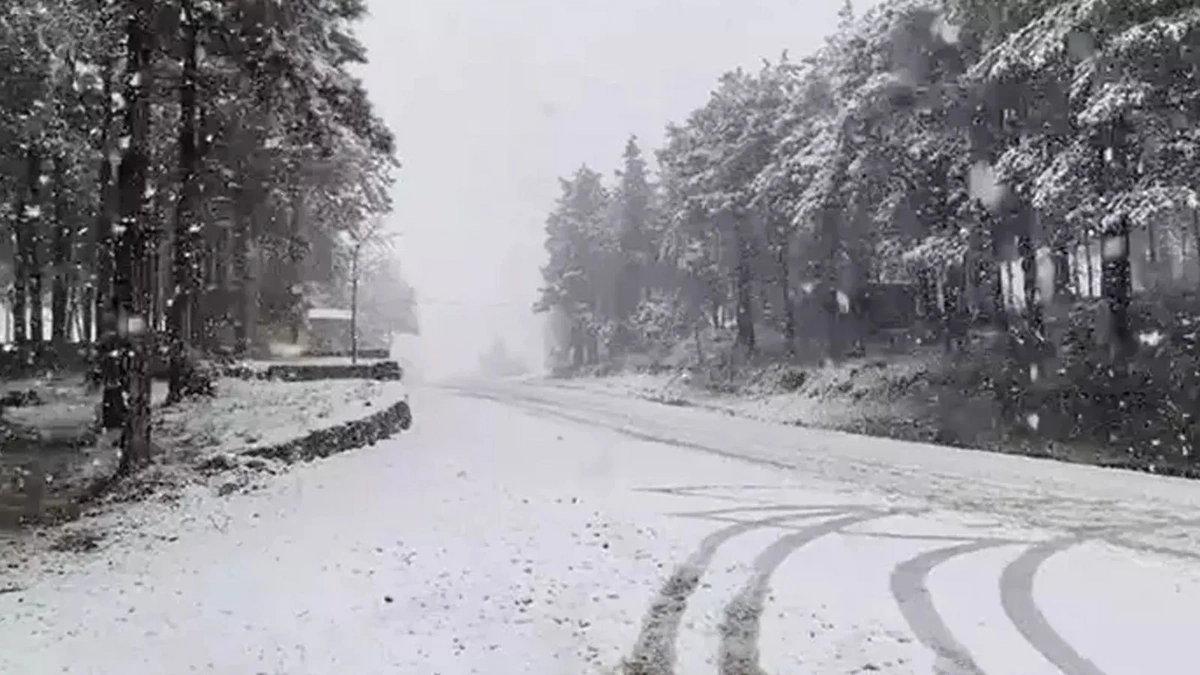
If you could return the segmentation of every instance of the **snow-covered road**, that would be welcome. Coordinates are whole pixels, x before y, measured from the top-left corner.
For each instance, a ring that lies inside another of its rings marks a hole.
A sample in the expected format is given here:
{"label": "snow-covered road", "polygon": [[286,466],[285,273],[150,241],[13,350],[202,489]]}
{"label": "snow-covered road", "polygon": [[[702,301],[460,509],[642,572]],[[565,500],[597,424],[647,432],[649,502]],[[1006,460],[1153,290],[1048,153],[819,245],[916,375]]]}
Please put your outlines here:
{"label": "snow-covered road", "polygon": [[193,672],[310,674],[617,673],[636,675],[720,675],[884,673],[1128,675],[1193,672],[1193,640],[1200,620],[1200,484],[763,424],[698,410],[619,398],[576,388],[527,383],[414,392],[417,427],[392,441],[295,469],[255,493],[224,498],[193,493],[175,508],[147,503],[112,521],[122,528],[99,553],[6,570],[0,586],[18,590],[0,594],[0,674]]}

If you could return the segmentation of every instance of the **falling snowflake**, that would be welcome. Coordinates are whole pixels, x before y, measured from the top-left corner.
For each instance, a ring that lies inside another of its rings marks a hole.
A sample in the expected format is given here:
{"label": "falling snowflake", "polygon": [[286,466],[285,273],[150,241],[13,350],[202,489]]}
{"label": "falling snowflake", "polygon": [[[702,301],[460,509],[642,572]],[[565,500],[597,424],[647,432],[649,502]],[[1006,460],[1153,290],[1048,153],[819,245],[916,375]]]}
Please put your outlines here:
{"label": "falling snowflake", "polygon": [[946,44],[955,45],[959,43],[961,32],[961,28],[949,22],[944,15],[939,15],[935,21],[932,28],[933,32],[941,38]]}
{"label": "falling snowflake", "polygon": [[1150,347],[1156,347],[1162,343],[1165,337],[1165,336],[1161,331],[1153,330],[1154,331],[1143,332],[1138,335],[1139,342],[1144,345]]}
{"label": "falling snowflake", "polygon": [[969,189],[971,197],[979,201],[987,208],[994,211],[999,209],[1008,191],[999,180],[994,168],[986,162],[979,162],[972,166],[969,175]]}

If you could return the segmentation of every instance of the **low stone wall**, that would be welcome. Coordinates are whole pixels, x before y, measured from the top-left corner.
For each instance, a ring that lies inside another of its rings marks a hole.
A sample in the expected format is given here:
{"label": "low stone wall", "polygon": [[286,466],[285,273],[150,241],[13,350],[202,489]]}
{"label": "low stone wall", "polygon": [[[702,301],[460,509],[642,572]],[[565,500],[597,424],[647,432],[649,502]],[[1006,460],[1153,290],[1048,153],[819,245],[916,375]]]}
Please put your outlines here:
{"label": "low stone wall", "polygon": [[399,401],[363,419],[349,421],[335,426],[316,430],[303,437],[270,446],[254,448],[240,453],[246,456],[272,459],[291,463],[311,460],[370,445],[411,427],[413,420],[411,409],[407,401]]}
{"label": "low stone wall", "polygon": [[[390,350],[385,348],[374,348],[372,349],[359,349],[357,352],[357,358],[366,360],[385,360],[390,358]],[[320,358],[339,357],[350,358],[352,353],[348,350],[317,350],[304,351],[304,357],[313,357]]]}
{"label": "low stone wall", "polygon": [[338,364],[272,365],[266,371],[266,379],[292,381],[307,381],[333,379],[365,379],[398,381],[402,379],[403,371],[396,361],[380,361],[380,362],[353,364]]}
{"label": "low stone wall", "polygon": [[243,365],[230,365],[221,369],[222,375],[244,379],[261,379],[291,381],[308,381],[338,379],[363,379],[387,381],[400,381],[403,376],[403,370],[396,361],[379,361],[370,363],[348,364],[280,364],[270,365],[264,369],[257,369]]}

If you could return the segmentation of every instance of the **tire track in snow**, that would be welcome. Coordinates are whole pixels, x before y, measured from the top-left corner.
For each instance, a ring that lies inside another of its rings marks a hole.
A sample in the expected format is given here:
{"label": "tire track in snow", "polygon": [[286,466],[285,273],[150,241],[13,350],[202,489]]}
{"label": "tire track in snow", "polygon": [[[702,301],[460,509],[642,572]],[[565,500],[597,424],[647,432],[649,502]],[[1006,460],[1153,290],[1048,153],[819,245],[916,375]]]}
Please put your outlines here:
{"label": "tire track in snow", "polygon": [[[1196,559],[1200,554],[1129,541],[1122,536],[1121,532],[1133,529],[1144,532],[1170,526],[1183,527],[1200,525],[1200,519],[1177,520],[1168,519],[1160,523],[1131,523],[1124,527],[1104,528],[1085,534],[1081,532],[1035,545],[1009,564],[1003,571],[999,581],[1003,611],[1027,642],[1064,675],[1106,675],[1105,671],[1083,656],[1052,627],[1039,608],[1033,595],[1034,577],[1042,565],[1052,556],[1086,540],[1108,540],[1115,545],[1136,550],[1147,550],[1184,559]],[[774,468],[797,469],[799,464],[780,459],[751,456],[703,444],[638,430],[628,423],[614,419],[610,411],[587,406],[575,406],[592,414],[568,412],[550,401],[527,395],[507,396],[451,387],[460,395],[506,404],[517,404],[531,414],[608,429],[639,440],[658,442]],[[664,648],[671,658],[657,663],[658,669],[640,670],[636,668],[641,662],[626,663],[626,675],[669,675],[673,672],[674,640]],[[753,523],[737,524],[709,536],[714,537],[729,530],[748,531],[757,527],[767,527],[791,517],[779,517]],[[687,598],[699,582],[700,570],[695,573],[694,585],[682,597],[675,620],[674,636]],[[689,578],[684,565],[668,582],[684,589]],[[685,487],[649,490],[685,497],[696,489]],[[1056,497],[1047,501],[1054,503],[1073,503],[1095,507],[1096,501]],[[660,601],[669,596],[665,585],[659,596]],[[746,670],[746,675],[759,675],[762,670]],[[709,554],[709,559],[724,540],[720,540]],[[1028,507],[1037,502],[1027,499],[1022,502]],[[928,633],[933,626],[927,623],[923,629]],[[974,541],[972,545],[982,545],[984,541]],[[635,655],[649,652],[635,650]],[[703,495],[709,498],[721,498],[714,495]],[[701,490],[716,486],[701,486]],[[751,490],[756,486],[742,486]]]}
{"label": "tire track in snow", "polygon": [[[645,616],[635,646],[623,666],[623,675],[673,675],[676,657],[675,649],[680,625],[690,597],[698,588],[702,577],[721,546],[737,536],[797,519],[831,515],[829,507],[815,506],[796,508],[792,513],[739,523],[718,530],[706,536],[685,562],[678,566],[660,588]],[[847,508],[834,513],[846,513]]]}
{"label": "tire track in snow", "polygon": [[896,566],[892,572],[890,580],[891,592],[905,620],[918,641],[935,655],[934,675],[983,675],[984,671],[976,664],[968,649],[957,640],[934,605],[928,585],[928,578],[935,568],[957,557],[1014,542],[1001,540],[967,541],[969,542],[925,552]]}
{"label": "tire track in snow", "polygon": [[1004,568],[1000,580],[1001,604],[1007,616],[1028,643],[1065,675],[1106,675],[1105,671],[1083,656],[1054,629],[1039,608],[1034,598],[1034,580],[1039,569],[1051,557],[1090,538],[1063,537],[1032,546]]}
{"label": "tire track in snow", "polygon": [[789,556],[802,547],[824,536],[838,532],[850,526],[895,515],[895,512],[871,512],[866,514],[847,516],[808,527],[782,537],[763,550],[753,562],[754,575],[727,606],[724,619],[719,628],[718,670],[721,675],[765,675],[759,663],[759,641],[762,617],[772,575]]}

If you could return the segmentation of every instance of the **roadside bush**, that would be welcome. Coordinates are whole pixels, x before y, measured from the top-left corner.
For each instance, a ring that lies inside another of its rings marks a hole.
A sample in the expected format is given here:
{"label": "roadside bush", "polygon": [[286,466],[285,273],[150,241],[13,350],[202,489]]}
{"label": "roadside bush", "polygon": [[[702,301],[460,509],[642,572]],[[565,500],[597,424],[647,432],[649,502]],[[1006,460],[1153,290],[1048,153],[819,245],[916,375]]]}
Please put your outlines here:
{"label": "roadside bush", "polygon": [[797,391],[803,387],[807,381],[808,377],[807,372],[799,369],[790,369],[783,372],[779,378],[779,385],[782,390],[789,392],[793,392]]}

